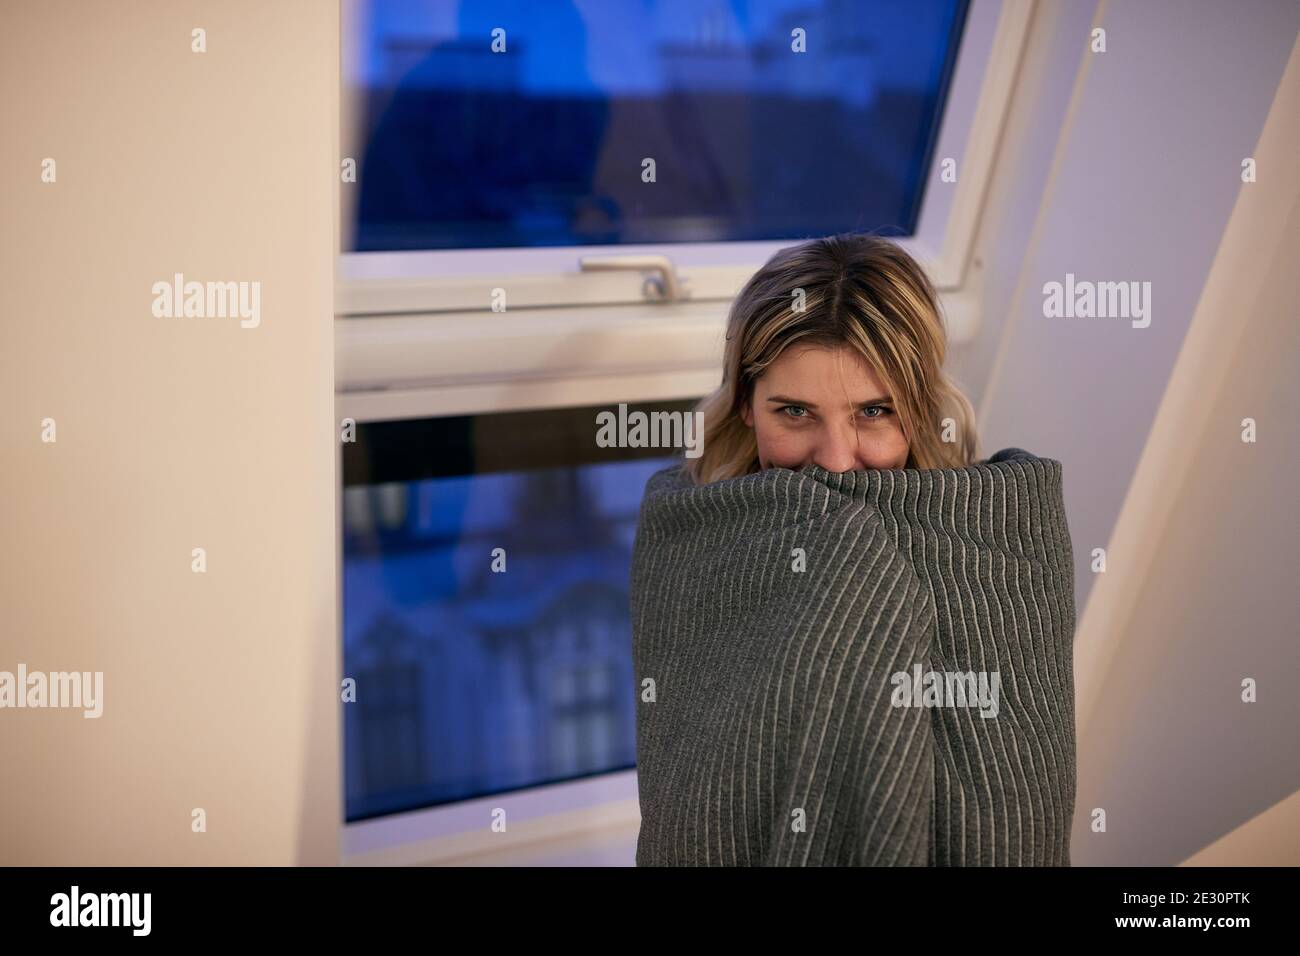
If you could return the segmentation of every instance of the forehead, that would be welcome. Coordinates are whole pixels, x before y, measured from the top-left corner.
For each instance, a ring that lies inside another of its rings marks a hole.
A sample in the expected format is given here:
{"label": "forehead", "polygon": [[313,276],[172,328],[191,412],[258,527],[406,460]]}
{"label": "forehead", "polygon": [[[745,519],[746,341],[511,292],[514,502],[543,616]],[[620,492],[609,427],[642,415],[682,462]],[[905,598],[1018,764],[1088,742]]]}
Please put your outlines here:
{"label": "forehead", "polygon": [[814,394],[843,400],[847,391],[849,401],[865,400],[888,394],[883,382],[865,358],[855,350],[847,347],[808,346],[795,344],[785,349],[758,379],[755,386],[765,394],[798,390],[801,398],[813,399]]}

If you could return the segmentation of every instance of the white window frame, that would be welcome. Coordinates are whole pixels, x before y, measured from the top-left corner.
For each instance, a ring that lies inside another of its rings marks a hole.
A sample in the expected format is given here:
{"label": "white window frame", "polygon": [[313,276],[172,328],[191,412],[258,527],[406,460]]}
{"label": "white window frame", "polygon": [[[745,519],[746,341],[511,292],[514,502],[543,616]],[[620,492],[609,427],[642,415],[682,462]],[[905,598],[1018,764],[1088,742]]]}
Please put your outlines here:
{"label": "white window frame", "polygon": [[[582,274],[576,266],[580,256],[665,255],[673,260],[693,299],[729,299],[761,263],[792,240],[747,242],[669,243],[661,244],[343,253],[340,258],[338,315],[485,311],[491,287],[508,288],[513,308],[641,303],[645,301],[639,275]],[[934,158],[956,158],[960,175],[955,185],[941,182],[941,163],[931,163],[916,234],[900,241],[910,252],[927,264],[940,291],[960,287],[979,209],[982,204],[997,141],[1033,5],[1031,0],[973,0],[948,94]],[[344,155],[357,156],[361,147],[354,123],[345,125],[350,139]],[[358,16],[356,2],[349,0],[350,23]],[[344,189],[344,200],[355,203],[355,189]]]}
{"label": "white window frame", "polygon": [[[635,840],[641,822],[635,769],[617,771],[572,781],[509,792],[408,812],[383,816],[344,825],[341,842],[341,863],[352,866],[464,865],[482,854],[526,857],[531,865],[547,865],[545,858],[538,862],[538,848],[552,848],[556,857],[570,857],[574,846],[592,843],[592,837],[606,837],[606,854],[619,853],[628,865],[634,864]],[[504,810],[507,828],[497,831],[491,827],[497,808]]]}

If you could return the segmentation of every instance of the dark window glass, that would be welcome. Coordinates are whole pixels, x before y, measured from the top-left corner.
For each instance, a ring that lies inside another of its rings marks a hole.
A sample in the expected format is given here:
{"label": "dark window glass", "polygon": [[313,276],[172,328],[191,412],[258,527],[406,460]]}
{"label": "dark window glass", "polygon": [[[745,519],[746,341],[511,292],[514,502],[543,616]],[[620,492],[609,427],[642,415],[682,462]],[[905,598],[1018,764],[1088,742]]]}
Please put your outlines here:
{"label": "dark window glass", "polygon": [[[356,680],[356,701],[344,704],[346,818],[351,821],[635,766],[635,682],[631,664],[627,579],[638,510],[647,477],[672,461],[670,449],[596,447],[596,407],[361,424],[354,442],[344,444],[343,598],[344,676]],[[686,411],[693,402],[657,403],[652,410]],[[504,555],[505,573],[493,572],[494,548]]]}
{"label": "dark window glass", "polygon": [[[966,13],[966,0],[515,0],[511,2],[428,0],[361,0],[345,71],[360,112],[359,200],[352,247],[358,251],[786,239],[858,229],[905,236],[915,230],[926,175]],[[494,30],[504,30],[505,52],[493,53]],[[654,160],[654,182],[642,181],[647,157]],[[802,30],[806,52],[794,52],[795,30]]]}

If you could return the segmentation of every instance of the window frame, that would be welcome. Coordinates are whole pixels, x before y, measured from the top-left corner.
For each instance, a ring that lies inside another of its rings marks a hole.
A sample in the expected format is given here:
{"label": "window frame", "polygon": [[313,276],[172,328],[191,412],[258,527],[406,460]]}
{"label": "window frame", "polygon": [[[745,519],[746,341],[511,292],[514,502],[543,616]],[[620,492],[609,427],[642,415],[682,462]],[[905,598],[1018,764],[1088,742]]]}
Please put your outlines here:
{"label": "window frame", "polygon": [[[478,855],[511,852],[535,854],[547,843],[558,857],[570,855],[573,843],[603,837],[611,852],[621,843],[633,852],[641,817],[635,768],[573,780],[354,822],[344,826],[340,845],[342,865],[355,866],[461,865]],[[495,833],[490,826],[496,808],[505,809],[509,828]]]}
{"label": "window frame", "polygon": [[[791,242],[701,244],[714,260],[694,259],[695,244],[400,253],[346,253],[339,256],[336,295],[336,419],[362,422],[511,410],[699,397],[718,385],[727,305],[735,293],[771,253]],[[951,344],[971,340],[979,327],[975,297],[966,287],[967,267],[1037,0],[972,0],[926,186],[916,235],[898,241],[926,267],[940,294]],[[343,863],[355,865],[408,864],[463,859],[475,853],[552,842],[558,851],[599,829],[634,834],[639,818],[635,769],[340,825]],[[680,303],[649,303],[643,298],[641,274],[576,273],[577,256],[628,255],[644,251],[669,255],[692,296]],[[486,824],[496,806],[507,807],[512,822],[509,834],[490,832]],[[493,313],[484,288],[509,287],[508,312]],[[941,158],[957,159],[957,182],[941,183]],[[520,271],[501,272],[502,256]],[[344,0],[344,24],[356,3]],[[344,183],[344,216],[352,187]]]}
{"label": "window frame", "polygon": [[[341,316],[488,312],[492,288],[508,289],[508,308],[591,307],[644,303],[643,276],[634,272],[583,273],[578,270],[578,258],[623,255],[665,255],[672,261],[692,301],[728,301],[767,258],[792,240],[381,252],[339,252],[336,315]],[[993,159],[1035,0],[971,0],[934,151],[934,159],[954,158],[959,173],[955,184],[941,182],[942,163],[933,161],[927,175],[916,234],[898,241],[927,267],[940,292],[960,289],[993,164]],[[345,156],[359,155],[359,130],[344,122]],[[343,185],[343,221],[348,221],[356,199],[355,183]],[[345,0],[345,24],[357,23],[360,0]]]}

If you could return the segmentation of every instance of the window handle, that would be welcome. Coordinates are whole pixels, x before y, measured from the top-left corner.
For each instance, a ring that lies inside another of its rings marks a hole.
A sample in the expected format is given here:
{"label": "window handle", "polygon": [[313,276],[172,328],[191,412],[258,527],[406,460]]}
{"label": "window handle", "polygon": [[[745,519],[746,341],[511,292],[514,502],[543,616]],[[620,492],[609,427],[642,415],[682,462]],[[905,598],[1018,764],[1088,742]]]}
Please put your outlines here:
{"label": "window handle", "polygon": [[679,301],[688,297],[684,281],[678,278],[672,260],[664,255],[621,255],[623,256],[579,257],[580,268],[582,272],[620,270],[654,271],[656,275],[647,276],[642,288],[643,293],[647,299],[668,302]]}

